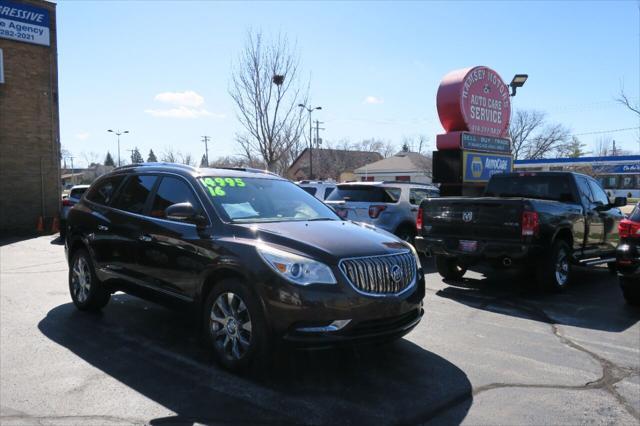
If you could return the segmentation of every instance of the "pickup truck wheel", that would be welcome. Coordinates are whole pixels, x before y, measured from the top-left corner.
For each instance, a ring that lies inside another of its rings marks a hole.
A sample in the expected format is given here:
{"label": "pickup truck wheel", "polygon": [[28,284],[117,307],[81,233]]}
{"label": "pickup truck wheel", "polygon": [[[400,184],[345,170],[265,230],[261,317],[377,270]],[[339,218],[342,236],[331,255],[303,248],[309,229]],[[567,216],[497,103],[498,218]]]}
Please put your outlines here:
{"label": "pickup truck wheel", "polygon": [[550,254],[544,259],[540,268],[538,268],[538,280],[540,284],[554,291],[559,292],[564,290],[568,285],[571,279],[571,250],[566,242],[562,241],[556,241],[552,247]]}
{"label": "pickup truck wheel", "polygon": [[459,264],[456,258],[446,257],[447,256],[436,255],[435,258],[435,262],[438,272],[445,280],[449,280],[456,281],[461,280],[466,272],[467,268]]}
{"label": "pickup truck wheel", "polygon": [[634,306],[640,306],[640,283],[636,277],[636,279],[625,277],[621,277],[619,281],[623,296],[627,304]]}
{"label": "pickup truck wheel", "polygon": [[411,228],[407,226],[405,226],[401,228],[396,232],[396,236],[412,245],[415,245],[415,240],[416,232]]}

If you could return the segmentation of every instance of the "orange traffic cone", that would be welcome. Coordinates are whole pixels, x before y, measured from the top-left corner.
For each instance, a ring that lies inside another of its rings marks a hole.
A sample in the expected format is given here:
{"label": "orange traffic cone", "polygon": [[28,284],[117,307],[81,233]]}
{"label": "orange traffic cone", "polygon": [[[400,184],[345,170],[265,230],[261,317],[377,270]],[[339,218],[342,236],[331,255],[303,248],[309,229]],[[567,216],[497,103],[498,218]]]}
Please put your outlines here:
{"label": "orange traffic cone", "polygon": [[36,230],[38,232],[43,232],[44,230],[44,225],[43,218],[44,217],[40,216],[38,218]]}
{"label": "orange traffic cone", "polygon": [[54,234],[59,232],[60,230],[59,225],[59,221],[58,217],[54,217],[53,220],[51,228],[51,233]]}

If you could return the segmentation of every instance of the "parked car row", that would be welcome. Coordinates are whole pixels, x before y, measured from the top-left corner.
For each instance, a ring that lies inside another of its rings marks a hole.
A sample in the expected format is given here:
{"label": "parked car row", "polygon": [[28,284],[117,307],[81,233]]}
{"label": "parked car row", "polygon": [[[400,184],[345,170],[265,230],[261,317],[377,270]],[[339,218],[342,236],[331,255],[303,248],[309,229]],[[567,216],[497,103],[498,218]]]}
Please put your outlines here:
{"label": "parked car row", "polygon": [[[440,198],[436,186],[403,182],[360,182],[333,184],[331,191],[321,182],[300,183],[316,190],[315,194],[271,173],[250,169],[212,169],[160,163],[123,166],[99,178],[68,212],[65,248],[69,264],[69,292],[79,310],[102,310],[114,292],[122,291],[152,300],[185,305],[192,308],[215,358],[228,369],[236,371],[263,363],[277,344],[323,346],[368,341],[389,341],[405,335],[418,324],[424,313],[425,282],[418,251],[434,258],[439,273],[447,280],[461,279],[468,267],[482,262],[501,268],[520,267],[530,269],[544,286],[561,291],[571,282],[573,265],[604,265],[619,272],[622,289],[629,303],[638,303],[640,206],[625,220],[618,207],[627,202],[621,197],[611,203],[595,180],[582,174],[557,172],[500,174],[491,177],[484,196]],[[328,195],[324,204],[318,197],[318,190]]]}

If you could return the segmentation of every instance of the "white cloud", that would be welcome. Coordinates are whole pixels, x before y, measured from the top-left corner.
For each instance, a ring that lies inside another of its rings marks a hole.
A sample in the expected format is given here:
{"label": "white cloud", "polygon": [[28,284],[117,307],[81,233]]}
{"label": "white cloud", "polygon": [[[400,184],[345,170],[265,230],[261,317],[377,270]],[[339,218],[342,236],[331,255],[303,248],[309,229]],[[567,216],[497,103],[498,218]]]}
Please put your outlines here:
{"label": "white cloud", "polygon": [[220,119],[225,118],[225,114],[216,114],[209,111],[203,108],[189,108],[184,106],[180,106],[176,108],[166,109],[146,109],[145,112],[155,117],[178,118],[188,118],[211,117]]}
{"label": "white cloud", "polygon": [[213,113],[207,110],[204,105],[205,102],[204,97],[191,90],[181,92],[165,92],[157,94],[154,98],[156,101],[172,105],[172,108],[164,109],[146,109],[144,112],[154,117],[186,119],[193,119],[203,117],[211,117],[221,119],[225,118],[225,114]]}
{"label": "white cloud", "polygon": [[90,135],[88,132],[85,132],[83,131],[75,135],[76,139],[83,140],[83,141],[88,139]]}
{"label": "white cloud", "polygon": [[204,104],[204,97],[191,90],[189,90],[182,92],[165,92],[157,94],[154,98],[157,101],[161,102],[179,106],[192,107],[198,107]]}
{"label": "white cloud", "polygon": [[374,96],[368,96],[364,99],[363,103],[370,104],[380,104],[384,103],[384,100],[381,98]]}

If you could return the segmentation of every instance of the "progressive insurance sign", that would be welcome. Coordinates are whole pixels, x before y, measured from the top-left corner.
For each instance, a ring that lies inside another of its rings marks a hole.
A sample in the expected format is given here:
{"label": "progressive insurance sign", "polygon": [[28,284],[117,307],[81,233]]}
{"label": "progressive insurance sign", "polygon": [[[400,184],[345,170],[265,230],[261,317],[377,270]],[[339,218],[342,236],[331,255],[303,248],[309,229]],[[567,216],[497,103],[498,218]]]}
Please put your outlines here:
{"label": "progressive insurance sign", "polygon": [[41,45],[46,46],[50,46],[50,14],[47,9],[35,7],[30,5],[20,4],[5,0],[0,0],[0,38]]}

